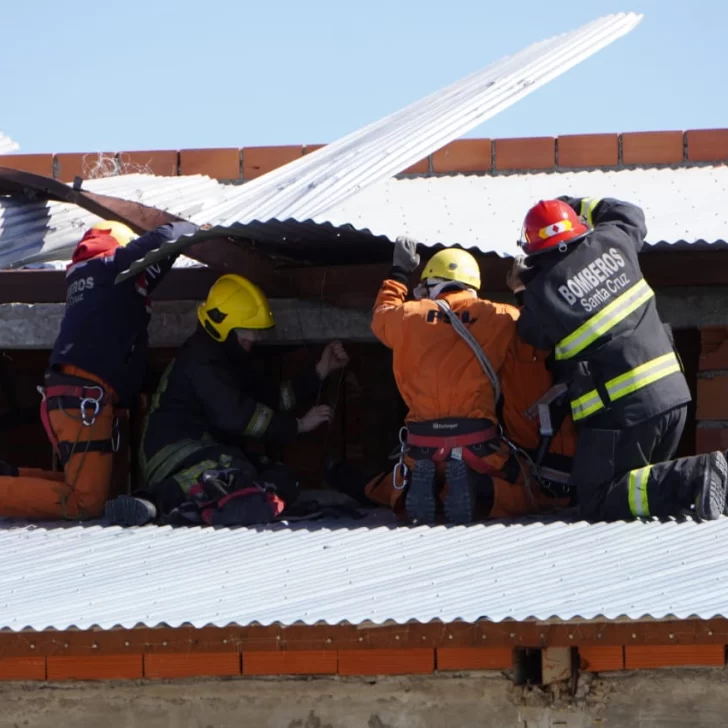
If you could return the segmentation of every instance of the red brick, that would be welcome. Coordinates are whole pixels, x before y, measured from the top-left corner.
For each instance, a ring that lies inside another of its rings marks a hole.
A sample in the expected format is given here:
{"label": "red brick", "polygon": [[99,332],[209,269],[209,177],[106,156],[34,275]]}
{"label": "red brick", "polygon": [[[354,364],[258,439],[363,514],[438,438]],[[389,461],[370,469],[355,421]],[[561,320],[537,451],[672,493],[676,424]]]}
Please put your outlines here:
{"label": "red brick", "polygon": [[671,667],[716,666],[722,668],[725,664],[725,647],[721,645],[669,645],[665,646],[625,646],[625,668],[629,670],[634,669],[647,669]]}
{"label": "red brick", "polygon": [[116,162],[115,153],[108,152],[104,153],[63,153],[55,155],[56,167],[56,178],[68,183],[72,182],[76,176],[86,179],[107,176],[103,172],[107,169],[109,174],[114,170]]}
{"label": "red brick", "polygon": [[144,676],[151,679],[220,676],[234,676],[241,675],[241,654],[236,652],[219,653],[150,653],[144,655]]}
{"label": "red brick", "polygon": [[724,451],[728,450],[728,427],[720,428],[704,428],[698,427],[696,430],[696,453],[709,453],[719,450]]}
{"label": "red brick", "polygon": [[125,151],[119,153],[119,161],[122,174],[150,174],[162,176],[178,176],[178,152],[174,150],[151,150],[149,151]]}
{"label": "red brick", "polygon": [[466,648],[437,648],[437,669],[441,671],[454,670],[468,670],[511,669],[513,664],[512,649],[508,647]]}
{"label": "red brick", "polygon": [[492,144],[490,139],[468,139],[454,141],[432,154],[433,173],[490,173],[492,166]]}
{"label": "red brick", "polygon": [[700,354],[699,361],[699,371],[722,370],[728,370],[728,341],[725,341],[708,353],[704,352]]}
{"label": "red brick", "polygon": [[587,135],[567,135],[558,137],[558,159],[559,167],[567,168],[598,167],[606,167],[617,166],[619,153],[619,139],[617,134],[591,134]]}
{"label": "red brick", "polygon": [[287,650],[283,651],[243,652],[243,675],[313,675],[336,674],[338,666],[338,654],[336,650]]}
{"label": "red brick", "polygon": [[660,131],[658,132],[635,132],[622,134],[622,162],[626,165],[674,164],[683,162],[684,135],[682,131]]}
{"label": "red brick", "polygon": [[698,379],[697,386],[697,405],[696,420],[728,420],[728,376],[718,376],[711,379]]}
{"label": "red brick", "polygon": [[581,670],[588,672],[595,672],[618,671],[624,669],[624,648],[621,646],[585,646],[579,648],[579,653],[581,664]]}
{"label": "red brick", "polygon": [[694,130],[686,132],[687,146],[687,156],[689,161],[708,162],[728,160],[728,129],[710,129],[708,130]]}
{"label": "red brick", "polygon": [[726,341],[728,341],[728,327],[706,327],[701,330],[701,351],[704,353],[709,353],[717,349]]}
{"label": "red brick", "polygon": [[427,174],[429,171],[429,156],[402,171],[401,174]]}
{"label": "red brick", "polygon": [[237,180],[241,177],[240,160],[240,150],[236,148],[217,148],[213,149],[188,149],[180,151],[179,175],[205,175],[220,180]]}
{"label": "red brick", "polygon": [[428,674],[434,672],[435,662],[435,649],[376,649],[338,650],[338,670],[340,675],[393,675],[416,674]]}
{"label": "red brick", "polygon": [[325,144],[310,144],[303,147],[303,155],[310,154],[328,145]]}
{"label": "red brick", "polygon": [[303,153],[303,145],[289,146],[244,147],[243,152],[243,179],[249,180],[263,175],[301,157]]}
{"label": "red brick", "polygon": [[0,681],[11,681],[42,680],[46,680],[46,660],[42,657],[8,657],[4,658],[0,658]]}
{"label": "red brick", "polygon": [[78,656],[48,656],[47,661],[47,680],[56,680],[75,679],[82,680],[135,679],[143,678],[143,656],[140,654],[118,655]]}
{"label": "red brick", "polygon": [[53,154],[37,154],[33,155],[27,154],[14,154],[12,155],[0,155],[0,166],[8,167],[17,170],[45,176],[49,177],[53,177]]}
{"label": "red brick", "polygon": [[555,141],[553,137],[535,137],[533,138],[522,138],[498,139],[494,141],[496,171],[509,170],[554,169],[555,165]]}

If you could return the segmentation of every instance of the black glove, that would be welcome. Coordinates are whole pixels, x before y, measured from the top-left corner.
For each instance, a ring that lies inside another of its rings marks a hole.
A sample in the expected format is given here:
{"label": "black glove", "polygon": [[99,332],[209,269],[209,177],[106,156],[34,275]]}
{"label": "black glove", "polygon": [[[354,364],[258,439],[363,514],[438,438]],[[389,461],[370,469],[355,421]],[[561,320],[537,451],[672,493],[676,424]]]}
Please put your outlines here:
{"label": "black glove", "polygon": [[516,256],[512,266],[506,278],[506,282],[508,286],[513,293],[517,293],[525,289],[525,285],[522,280],[522,273],[529,270],[528,266],[525,263],[525,256]]}
{"label": "black glove", "polygon": [[558,200],[564,202],[570,206],[578,216],[581,214],[581,203],[584,198],[578,197],[573,197],[565,195],[555,198]]}

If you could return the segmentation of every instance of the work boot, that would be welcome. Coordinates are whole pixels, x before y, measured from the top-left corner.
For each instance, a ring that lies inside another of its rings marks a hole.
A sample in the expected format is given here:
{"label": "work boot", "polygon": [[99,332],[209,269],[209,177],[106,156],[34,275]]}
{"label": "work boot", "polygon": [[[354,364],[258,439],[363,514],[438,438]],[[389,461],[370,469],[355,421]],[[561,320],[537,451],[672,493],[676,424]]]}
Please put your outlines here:
{"label": "work boot", "polygon": [[722,452],[716,451],[707,456],[708,462],[697,484],[697,490],[694,495],[695,513],[699,520],[715,520],[726,512],[726,490],[728,483],[728,465],[726,458]]}
{"label": "work boot", "polygon": [[436,481],[436,464],[429,460],[417,460],[410,476],[410,480],[405,499],[405,507],[408,517],[419,525],[436,523],[437,503],[435,491]]}
{"label": "work boot", "polygon": [[105,516],[110,525],[117,525],[127,527],[142,526],[155,520],[157,516],[157,511],[155,507],[151,502],[144,499],[126,495],[122,495],[105,503]]}
{"label": "work boot", "polygon": [[476,498],[468,467],[463,460],[450,460],[446,466],[446,472],[447,492],[444,506],[446,520],[451,523],[462,525],[472,523],[474,519]]}

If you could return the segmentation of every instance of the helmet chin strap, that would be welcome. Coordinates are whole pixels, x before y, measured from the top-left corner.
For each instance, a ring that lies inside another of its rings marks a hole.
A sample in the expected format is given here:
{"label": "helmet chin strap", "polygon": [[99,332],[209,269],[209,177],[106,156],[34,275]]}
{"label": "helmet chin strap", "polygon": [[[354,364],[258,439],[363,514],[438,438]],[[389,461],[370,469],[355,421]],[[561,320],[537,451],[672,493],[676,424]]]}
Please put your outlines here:
{"label": "helmet chin strap", "polygon": [[465,284],[460,282],[441,278],[427,278],[419,283],[413,290],[413,294],[416,300],[420,300],[427,298],[434,300],[438,298],[446,288],[451,288],[461,290],[470,290],[475,296],[475,291]]}

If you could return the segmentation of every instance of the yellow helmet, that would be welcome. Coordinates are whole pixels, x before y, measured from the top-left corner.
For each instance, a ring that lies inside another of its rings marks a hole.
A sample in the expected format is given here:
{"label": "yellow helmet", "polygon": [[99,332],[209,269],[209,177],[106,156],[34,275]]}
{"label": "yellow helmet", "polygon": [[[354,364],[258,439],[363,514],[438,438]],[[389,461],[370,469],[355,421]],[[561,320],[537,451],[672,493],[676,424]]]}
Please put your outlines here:
{"label": "yellow helmet", "polygon": [[478,290],[481,284],[479,264],[474,256],[464,250],[453,248],[448,248],[437,253],[430,259],[424,268],[420,279],[439,278],[459,282]]}
{"label": "yellow helmet", "polygon": [[250,329],[267,329],[276,325],[266,296],[259,287],[247,279],[237,274],[227,274],[220,277],[212,286],[205,301],[197,309],[198,319],[206,331],[216,340],[225,341],[232,330],[237,328]]}
{"label": "yellow helmet", "polygon": [[119,245],[123,247],[133,240],[139,237],[133,230],[123,223],[116,221],[102,221],[91,226],[91,230],[103,231],[107,233],[116,240]]}

